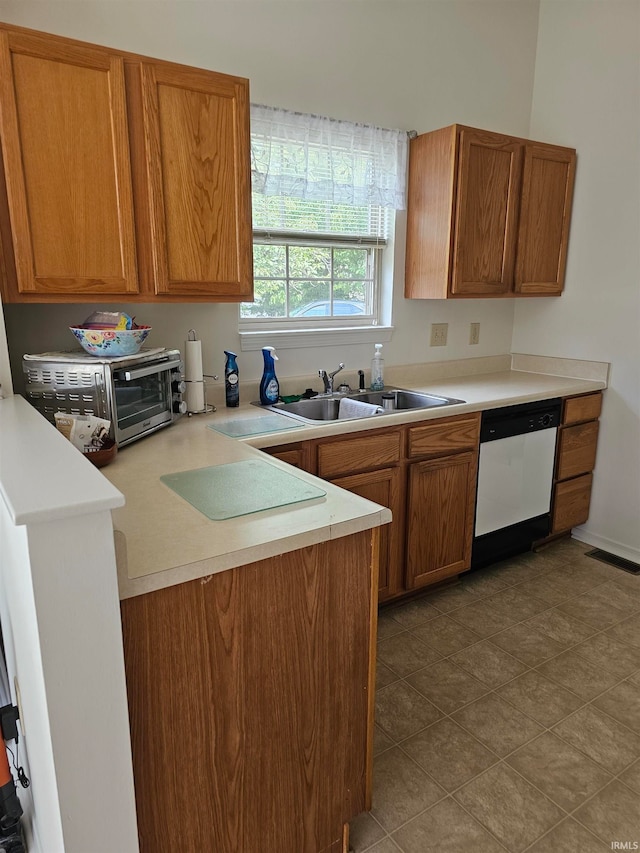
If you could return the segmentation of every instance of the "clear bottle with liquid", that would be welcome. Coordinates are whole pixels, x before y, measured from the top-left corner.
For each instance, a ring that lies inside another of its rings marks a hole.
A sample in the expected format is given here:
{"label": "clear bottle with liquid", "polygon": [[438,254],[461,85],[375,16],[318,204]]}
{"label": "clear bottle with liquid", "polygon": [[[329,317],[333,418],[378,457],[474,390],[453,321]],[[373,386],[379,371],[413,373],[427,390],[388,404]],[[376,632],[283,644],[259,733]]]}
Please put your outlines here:
{"label": "clear bottle with liquid", "polygon": [[381,391],[384,387],[384,360],[381,352],[382,348],[382,344],[375,344],[375,354],[371,361],[371,370],[370,389],[374,391]]}

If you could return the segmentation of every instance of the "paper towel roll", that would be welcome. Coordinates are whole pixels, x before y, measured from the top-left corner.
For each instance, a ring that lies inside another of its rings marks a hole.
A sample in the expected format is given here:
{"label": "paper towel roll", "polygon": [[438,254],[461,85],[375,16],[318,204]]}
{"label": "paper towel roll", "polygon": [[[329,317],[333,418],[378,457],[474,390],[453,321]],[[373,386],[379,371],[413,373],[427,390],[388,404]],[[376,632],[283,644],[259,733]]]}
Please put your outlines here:
{"label": "paper towel roll", "polygon": [[185,343],[185,380],[188,382],[203,382],[203,377],[202,352],[200,340],[187,340]]}
{"label": "paper towel roll", "polygon": [[187,381],[186,384],[185,398],[187,405],[187,411],[193,413],[203,412],[205,409],[205,398],[204,381],[198,382],[191,382]]}
{"label": "paper towel roll", "polygon": [[196,339],[194,330],[189,330],[189,340],[185,341],[185,377],[186,385],[185,398],[187,405],[187,411],[192,413],[203,412],[205,408],[205,389],[203,371],[201,341]]}

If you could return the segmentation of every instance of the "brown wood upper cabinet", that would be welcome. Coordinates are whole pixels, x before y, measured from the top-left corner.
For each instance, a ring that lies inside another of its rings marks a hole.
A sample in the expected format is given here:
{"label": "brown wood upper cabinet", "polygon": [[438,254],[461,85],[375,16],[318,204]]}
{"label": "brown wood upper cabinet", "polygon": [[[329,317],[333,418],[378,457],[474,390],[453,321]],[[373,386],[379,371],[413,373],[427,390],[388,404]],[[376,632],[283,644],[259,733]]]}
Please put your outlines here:
{"label": "brown wood upper cabinet", "polygon": [[2,25],[0,29],[0,130],[3,164],[0,192],[0,229],[4,267],[2,297],[6,302],[157,301],[238,301],[252,298],[252,255],[249,154],[249,100],[247,80],[134,55],[42,33]]}
{"label": "brown wood upper cabinet", "polygon": [[563,287],[576,157],[575,150],[457,125],[415,137],[411,142],[409,176],[405,296],[409,298],[449,298],[539,295],[558,295]]}

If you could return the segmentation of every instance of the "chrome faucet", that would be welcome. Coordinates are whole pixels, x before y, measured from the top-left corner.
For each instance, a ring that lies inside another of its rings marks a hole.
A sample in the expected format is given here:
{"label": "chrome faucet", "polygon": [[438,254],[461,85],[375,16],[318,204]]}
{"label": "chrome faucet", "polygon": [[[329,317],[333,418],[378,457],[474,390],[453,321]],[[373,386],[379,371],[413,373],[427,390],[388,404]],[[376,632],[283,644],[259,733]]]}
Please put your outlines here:
{"label": "chrome faucet", "polygon": [[333,382],[335,375],[341,371],[345,367],[344,363],[340,363],[337,369],[331,373],[328,373],[324,370],[319,370],[318,374],[322,380],[324,385],[324,394],[333,394]]}

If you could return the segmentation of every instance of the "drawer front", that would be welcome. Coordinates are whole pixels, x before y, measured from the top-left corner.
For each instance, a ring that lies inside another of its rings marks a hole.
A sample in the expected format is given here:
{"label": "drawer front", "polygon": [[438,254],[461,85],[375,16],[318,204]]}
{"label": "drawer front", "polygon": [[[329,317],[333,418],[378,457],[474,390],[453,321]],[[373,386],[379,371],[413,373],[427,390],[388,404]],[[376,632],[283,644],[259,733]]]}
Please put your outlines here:
{"label": "drawer front", "polygon": [[592,474],[587,474],[556,485],[554,492],[552,527],[552,533],[559,533],[570,529],[587,521],[589,512],[592,482]]}
{"label": "drawer front", "polygon": [[401,454],[401,431],[396,431],[351,438],[318,445],[318,475],[325,478],[383,467],[399,462]]}
{"label": "drawer front", "polygon": [[566,425],[597,419],[600,415],[602,403],[602,393],[598,392],[593,394],[572,398],[565,400],[562,423]]}
{"label": "drawer front", "polygon": [[311,469],[310,459],[309,442],[303,442],[286,445],[281,445],[268,448],[262,448],[263,452],[293,466],[313,473]]}
{"label": "drawer front", "polygon": [[408,454],[410,458],[442,455],[464,450],[475,450],[479,443],[480,421],[480,414],[471,417],[445,423],[438,421],[409,429]]}
{"label": "drawer front", "polygon": [[557,464],[556,480],[565,480],[592,471],[595,466],[597,439],[599,427],[597,420],[587,423],[562,429],[560,433]]}

